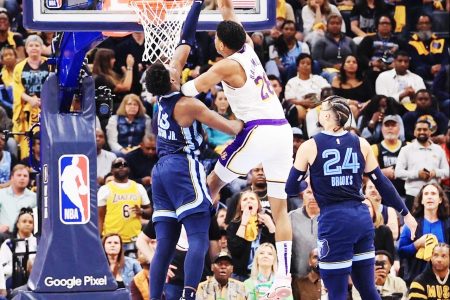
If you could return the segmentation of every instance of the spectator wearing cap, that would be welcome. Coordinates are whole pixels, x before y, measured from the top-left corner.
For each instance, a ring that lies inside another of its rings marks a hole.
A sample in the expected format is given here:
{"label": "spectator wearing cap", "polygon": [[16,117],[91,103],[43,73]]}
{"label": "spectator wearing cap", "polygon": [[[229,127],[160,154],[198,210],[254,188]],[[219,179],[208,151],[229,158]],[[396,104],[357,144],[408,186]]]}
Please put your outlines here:
{"label": "spectator wearing cap", "polygon": [[[318,224],[318,218],[320,213],[320,209],[316,201],[310,185],[308,183],[307,186],[303,186],[303,191],[300,193],[303,200],[303,206],[290,212],[289,215],[292,226],[296,230],[293,230],[293,249],[291,273],[295,278],[299,278],[308,274],[308,256],[312,249],[317,248]],[[308,178],[305,183],[309,182]]]}
{"label": "spectator wearing cap", "polygon": [[10,30],[10,18],[8,13],[6,9],[0,7],[0,49],[8,45],[15,49],[17,53],[17,58],[19,61],[24,59],[25,55],[24,42],[22,37],[19,33],[15,33]]}
{"label": "spectator wearing cap", "polygon": [[[49,74],[47,59],[42,55],[43,45],[42,39],[37,35],[31,35],[26,39],[25,48],[28,57],[16,65],[13,74],[13,96],[14,100],[13,107],[13,132],[23,132],[27,130],[34,124],[38,122],[41,104],[41,94],[42,86]],[[21,158],[25,157],[29,153],[28,142],[23,135],[15,138],[20,146]]]}
{"label": "spectator wearing cap", "polygon": [[214,260],[211,268],[214,275],[199,284],[196,295],[196,300],[213,300],[217,299],[232,300],[242,300],[246,299],[246,293],[244,283],[243,283],[230,277],[233,272],[233,266],[232,257],[227,252],[221,251]]}
{"label": "spectator wearing cap", "polygon": [[405,181],[395,176],[395,169],[398,156],[402,147],[406,146],[406,142],[400,140],[399,136],[400,134],[400,124],[401,118],[397,115],[389,115],[383,118],[381,130],[384,139],[379,143],[372,145],[372,149],[382,172],[394,185],[396,189],[402,197],[405,197],[405,191],[404,187]]}
{"label": "spectator wearing cap", "polygon": [[409,142],[414,136],[414,126],[417,120],[427,120],[431,125],[431,140],[435,143],[440,144],[444,142],[444,135],[445,135],[449,119],[444,113],[437,110],[430,91],[425,89],[421,89],[415,94],[413,99],[416,104],[416,110],[408,112],[403,115],[403,121],[405,126],[405,130],[406,138]]}
{"label": "spectator wearing cap", "polygon": [[[391,274],[390,273],[391,268],[394,261],[392,255],[388,251],[380,250],[375,252],[375,283],[380,295],[382,298],[392,296],[398,295],[397,298],[386,298],[389,299],[398,299],[407,300],[407,295],[408,289],[406,284],[404,280]],[[361,300],[361,296],[354,286],[352,289],[352,300]]]}
{"label": "spectator wearing cap", "polygon": [[381,130],[383,121],[386,116],[393,115],[397,116],[397,121],[400,129],[399,136],[400,140],[405,140],[403,121],[400,116],[407,110],[402,105],[396,102],[394,98],[383,95],[375,95],[367,105],[362,110],[358,119],[358,127],[361,132],[361,136],[365,138],[371,144],[375,144],[381,142],[383,138]]}
{"label": "spectator wearing cap", "polygon": [[297,75],[288,81],[285,88],[285,97],[289,103],[295,105],[298,118],[298,123],[302,123],[306,118],[306,114],[308,110],[318,106],[321,92],[323,88],[331,86],[322,76],[312,74],[313,62],[312,56],[310,54],[302,53],[296,58],[297,71]]}
{"label": "spectator wearing cap", "polygon": [[430,140],[431,132],[431,126],[429,122],[425,120],[420,120],[416,122],[414,133],[415,139],[409,144],[403,147],[400,151],[395,169],[395,176],[405,180],[406,204],[409,210],[411,210],[414,199],[425,184],[436,183],[441,179],[449,177],[449,167],[444,152],[440,146],[435,144]]}

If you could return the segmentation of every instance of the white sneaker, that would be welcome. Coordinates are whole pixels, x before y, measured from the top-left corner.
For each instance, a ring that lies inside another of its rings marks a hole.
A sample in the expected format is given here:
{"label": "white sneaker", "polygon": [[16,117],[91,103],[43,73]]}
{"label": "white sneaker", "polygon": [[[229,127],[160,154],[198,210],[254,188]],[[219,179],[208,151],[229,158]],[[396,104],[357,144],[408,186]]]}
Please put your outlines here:
{"label": "white sneaker", "polygon": [[285,299],[291,296],[292,296],[291,277],[290,273],[289,275],[282,276],[278,276],[276,275],[273,283],[270,289],[269,290],[262,299],[263,300],[267,300],[278,299],[280,300]]}

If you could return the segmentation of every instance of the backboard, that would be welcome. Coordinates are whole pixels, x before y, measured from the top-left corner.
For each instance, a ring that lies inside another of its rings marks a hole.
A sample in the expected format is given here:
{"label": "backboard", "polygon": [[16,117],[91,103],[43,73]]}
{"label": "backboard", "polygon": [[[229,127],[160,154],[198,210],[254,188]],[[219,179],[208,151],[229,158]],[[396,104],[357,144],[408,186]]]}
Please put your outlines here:
{"label": "backboard", "polygon": [[[24,16],[24,24],[26,28],[41,31],[123,31],[128,32],[143,31],[142,27],[138,22],[138,18],[132,9],[128,4],[128,0],[24,0],[23,4]],[[272,27],[275,23],[275,19],[276,7],[275,0],[233,0],[237,16],[247,31],[254,31],[268,29]],[[205,0],[206,7],[200,15],[198,29],[200,31],[214,31],[218,23],[222,20],[220,12],[214,8],[216,0]]]}

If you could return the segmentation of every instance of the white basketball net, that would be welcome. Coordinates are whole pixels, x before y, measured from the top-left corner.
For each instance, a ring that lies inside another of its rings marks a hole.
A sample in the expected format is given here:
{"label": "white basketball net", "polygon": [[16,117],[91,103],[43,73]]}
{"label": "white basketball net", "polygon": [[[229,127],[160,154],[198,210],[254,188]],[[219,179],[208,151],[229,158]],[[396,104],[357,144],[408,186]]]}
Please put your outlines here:
{"label": "white basketball net", "polygon": [[172,1],[156,0],[132,0],[128,3],[136,12],[144,29],[145,39],[145,49],[142,60],[154,63],[158,61],[164,63],[168,63],[172,57],[176,47],[179,42],[181,29],[186,15],[190,8],[193,0],[176,0]]}

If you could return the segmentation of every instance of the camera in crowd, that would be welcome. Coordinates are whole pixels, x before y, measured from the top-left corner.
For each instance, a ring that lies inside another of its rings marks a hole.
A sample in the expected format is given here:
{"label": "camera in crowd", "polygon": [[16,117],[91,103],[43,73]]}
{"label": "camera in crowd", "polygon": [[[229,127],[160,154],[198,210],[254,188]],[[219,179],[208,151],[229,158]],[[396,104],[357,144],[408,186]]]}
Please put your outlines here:
{"label": "camera in crowd", "polygon": [[97,116],[101,119],[104,118],[108,118],[112,115],[113,109],[113,99],[115,95],[113,94],[112,93],[111,89],[106,86],[101,86],[97,88],[96,87],[95,96],[96,108],[96,112]]}
{"label": "camera in crowd", "polygon": [[385,262],[383,261],[375,261],[375,267],[376,269],[381,268],[383,268],[384,270]]}

